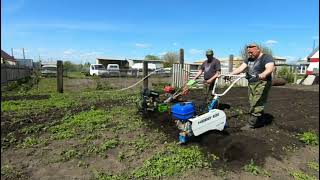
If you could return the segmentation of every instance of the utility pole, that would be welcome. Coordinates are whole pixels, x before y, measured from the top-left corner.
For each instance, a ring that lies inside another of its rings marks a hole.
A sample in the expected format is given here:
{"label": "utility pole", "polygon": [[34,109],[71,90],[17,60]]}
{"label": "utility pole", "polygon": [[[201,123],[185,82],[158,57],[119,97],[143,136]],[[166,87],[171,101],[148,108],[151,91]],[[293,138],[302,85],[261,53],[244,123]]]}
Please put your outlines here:
{"label": "utility pole", "polygon": [[313,45],[313,51],[315,48],[315,40],[314,38]]}
{"label": "utility pole", "polygon": [[13,48],[11,48],[11,54],[12,58],[14,58],[13,53]]}
{"label": "utility pole", "polygon": [[25,61],[25,53],[24,48],[22,48],[23,54],[23,58]]}

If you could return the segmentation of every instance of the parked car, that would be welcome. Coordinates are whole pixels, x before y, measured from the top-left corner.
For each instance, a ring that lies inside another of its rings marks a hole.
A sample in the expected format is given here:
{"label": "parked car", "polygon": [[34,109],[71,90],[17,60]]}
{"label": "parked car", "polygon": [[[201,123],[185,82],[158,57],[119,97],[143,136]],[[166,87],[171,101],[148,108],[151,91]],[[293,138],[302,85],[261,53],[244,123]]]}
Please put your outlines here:
{"label": "parked car", "polygon": [[57,66],[55,65],[43,65],[41,68],[41,75],[45,77],[53,77],[57,75]]}
{"label": "parked car", "polygon": [[107,67],[107,75],[110,76],[120,76],[120,69],[118,64],[108,64]]}
{"label": "parked car", "polygon": [[91,64],[90,67],[90,75],[93,76],[103,76],[107,75],[107,71],[105,67],[101,64]]}

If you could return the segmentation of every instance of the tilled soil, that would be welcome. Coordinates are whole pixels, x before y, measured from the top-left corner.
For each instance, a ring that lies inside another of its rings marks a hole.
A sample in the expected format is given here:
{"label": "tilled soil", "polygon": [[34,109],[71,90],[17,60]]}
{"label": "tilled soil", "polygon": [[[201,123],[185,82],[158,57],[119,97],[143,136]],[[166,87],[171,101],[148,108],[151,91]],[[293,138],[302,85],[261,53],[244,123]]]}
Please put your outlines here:
{"label": "tilled soil", "polygon": [[[298,140],[297,134],[308,131],[315,131],[319,136],[319,91],[314,86],[312,91],[306,90],[298,90],[291,86],[288,88],[282,86],[278,87],[272,87],[265,111],[269,124],[260,128],[248,131],[242,131],[240,128],[245,125],[248,118],[247,112],[249,108],[247,92],[247,88],[232,88],[226,95],[221,98],[219,108],[224,110],[227,116],[228,127],[223,131],[210,131],[194,138],[185,146],[195,145],[199,145],[205,154],[213,154],[219,157],[219,161],[211,161],[215,171],[222,168],[230,172],[237,172],[243,170],[243,166],[249,164],[251,159],[258,165],[272,169],[273,163],[286,162],[280,165],[285,167],[292,162],[305,165],[309,160],[313,160],[314,154],[307,162],[306,158],[300,158],[310,156],[310,152],[303,148],[304,144]],[[61,120],[67,113],[71,115],[94,108],[110,109],[113,106],[126,105],[126,103],[132,104],[132,102],[126,102],[102,100],[100,101],[86,104],[76,107],[64,109],[52,109],[49,111],[36,114],[29,114],[20,118],[13,112],[7,112],[1,115],[1,135],[5,136],[9,133],[16,133],[18,139],[23,139],[26,135],[19,133],[19,129],[33,125],[53,122]],[[23,173],[22,176],[29,177],[31,172],[36,177],[47,179],[62,179],[57,174],[71,174],[75,177],[81,177],[88,180],[90,175],[85,173],[80,167],[72,167],[71,162],[51,164],[43,167],[38,158],[43,156],[35,154],[40,152],[45,154],[51,152],[51,149],[39,152],[32,148],[27,150],[21,149],[10,151],[6,151],[6,160],[16,159],[16,161],[24,160],[21,168]],[[178,142],[178,131],[171,117],[170,113],[151,113],[143,118],[148,126],[148,128],[143,130],[156,129],[164,133],[167,138],[162,141],[173,142]],[[192,91],[187,95],[182,97],[182,101],[190,101],[194,102],[197,108],[198,112],[203,111],[205,96],[207,95],[202,91]],[[100,168],[105,167],[109,170],[116,166],[120,169],[124,169],[125,165],[113,159],[113,155],[110,155],[111,162],[106,160],[97,160],[95,157],[92,161],[95,167]],[[55,151],[48,155],[49,157],[63,148],[74,146],[71,140],[70,144],[61,142],[61,144],[55,145],[54,143],[50,145]],[[288,152],[296,149],[304,150],[294,160],[288,159]],[[276,173],[280,172],[276,179],[283,179],[283,177],[287,177],[287,173],[275,170]],[[13,97],[5,100],[12,100],[16,98],[25,99],[29,97]],[[142,132],[134,132],[127,135],[134,136]],[[212,175],[205,173],[208,179],[214,179]],[[39,97],[34,96],[32,99],[37,99],[46,98],[45,96]],[[12,122],[12,118],[19,119],[19,122]],[[194,174],[190,177],[197,179],[198,174]],[[240,177],[235,174],[233,179]],[[145,157],[149,156],[146,151]],[[144,157],[138,161],[144,160]]]}
{"label": "tilled soil", "polygon": [[[219,167],[225,166],[229,169],[237,171],[252,159],[259,165],[263,165],[267,157],[271,157],[282,160],[289,149],[299,148],[305,145],[297,139],[297,134],[308,131],[313,131],[319,134],[319,93],[314,91],[303,91],[290,88],[283,88],[273,87],[270,92],[268,100],[265,110],[265,118],[270,122],[263,127],[247,131],[240,130],[241,127],[245,125],[248,117],[248,113],[249,105],[248,101],[247,88],[233,88],[227,94],[221,98],[220,108],[224,109],[227,116],[228,127],[223,132],[215,131],[208,132],[192,139],[188,144],[196,144],[200,145],[205,153],[212,153],[220,158],[219,162],[213,165]],[[178,130],[175,126],[169,114],[151,114],[144,119],[149,122],[150,128],[156,128],[167,134],[169,141],[178,141]],[[198,107],[202,107],[205,97],[204,91],[191,91],[188,95],[183,97],[183,100],[192,101]]]}

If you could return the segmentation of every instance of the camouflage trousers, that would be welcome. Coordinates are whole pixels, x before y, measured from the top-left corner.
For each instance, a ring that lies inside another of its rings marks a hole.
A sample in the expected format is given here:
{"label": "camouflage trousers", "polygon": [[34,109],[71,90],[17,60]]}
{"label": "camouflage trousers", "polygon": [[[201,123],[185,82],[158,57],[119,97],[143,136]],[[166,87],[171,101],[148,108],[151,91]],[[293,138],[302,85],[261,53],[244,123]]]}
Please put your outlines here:
{"label": "camouflage trousers", "polygon": [[250,107],[249,113],[254,116],[257,117],[261,116],[263,114],[265,105],[266,104],[269,91],[272,85],[272,82],[270,81],[259,81],[257,82],[248,84],[248,91]]}

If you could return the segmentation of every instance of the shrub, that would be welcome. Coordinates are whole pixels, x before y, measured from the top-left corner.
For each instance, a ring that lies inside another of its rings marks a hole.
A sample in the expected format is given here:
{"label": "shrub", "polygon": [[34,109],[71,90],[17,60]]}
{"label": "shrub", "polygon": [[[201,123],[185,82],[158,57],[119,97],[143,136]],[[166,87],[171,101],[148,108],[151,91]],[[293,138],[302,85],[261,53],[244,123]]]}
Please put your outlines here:
{"label": "shrub", "polygon": [[287,67],[284,67],[280,69],[277,74],[278,76],[279,77],[284,79],[289,83],[294,83],[294,73],[290,71],[291,70]]}

